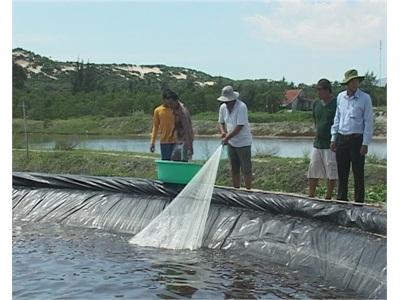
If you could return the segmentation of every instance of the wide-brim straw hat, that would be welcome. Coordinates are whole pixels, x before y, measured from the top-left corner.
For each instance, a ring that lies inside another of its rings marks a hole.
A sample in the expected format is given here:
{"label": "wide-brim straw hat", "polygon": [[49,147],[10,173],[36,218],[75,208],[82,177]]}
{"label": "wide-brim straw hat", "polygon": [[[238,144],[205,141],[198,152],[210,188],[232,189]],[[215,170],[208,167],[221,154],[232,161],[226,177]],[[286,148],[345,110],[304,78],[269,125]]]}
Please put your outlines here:
{"label": "wide-brim straw hat", "polygon": [[360,82],[366,77],[364,76],[359,76],[357,70],[353,69],[346,71],[345,73],[345,77],[343,81],[341,83],[342,85],[346,85],[348,83],[353,79],[357,78],[361,81]]}
{"label": "wide-brim straw hat", "polygon": [[221,92],[221,96],[217,98],[218,101],[223,102],[229,102],[238,99],[239,95],[239,93],[235,91],[234,91],[232,86],[228,85],[223,88]]}

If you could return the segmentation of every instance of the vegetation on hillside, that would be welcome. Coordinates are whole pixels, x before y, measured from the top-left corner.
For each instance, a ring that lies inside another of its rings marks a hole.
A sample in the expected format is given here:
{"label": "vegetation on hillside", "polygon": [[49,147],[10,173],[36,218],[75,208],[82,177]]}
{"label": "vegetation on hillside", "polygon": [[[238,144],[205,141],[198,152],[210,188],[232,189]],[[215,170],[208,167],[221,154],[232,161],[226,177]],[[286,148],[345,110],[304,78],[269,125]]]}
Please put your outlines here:
{"label": "vegetation on hillside", "polygon": [[[22,100],[26,103],[28,118],[34,120],[49,120],[75,118],[88,116],[109,117],[119,117],[130,116],[136,112],[151,113],[155,106],[161,104],[161,89],[168,87],[176,91],[193,115],[206,112],[217,112],[219,104],[216,100],[223,86],[229,84],[240,92],[241,97],[246,103],[250,112],[259,113],[252,118],[261,118],[274,119],[273,114],[280,110],[280,102],[286,89],[300,88],[304,90],[308,98],[313,99],[317,98],[314,85],[301,84],[297,85],[284,79],[275,81],[266,79],[252,80],[232,80],[228,78],[211,76],[202,72],[185,68],[172,67],[161,65],[140,67],[153,69],[158,71],[142,74],[128,64],[95,64],[81,61],[73,62],[58,62],[22,49],[16,48],[13,57],[13,118],[22,118]],[[373,73],[368,73],[362,84],[362,88],[371,94],[375,106],[386,106],[386,87],[375,86],[376,78]],[[343,89],[339,82],[333,81],[333,89],[335,94]],[[275,118],[288,117],[288,115],[282,115]]]}

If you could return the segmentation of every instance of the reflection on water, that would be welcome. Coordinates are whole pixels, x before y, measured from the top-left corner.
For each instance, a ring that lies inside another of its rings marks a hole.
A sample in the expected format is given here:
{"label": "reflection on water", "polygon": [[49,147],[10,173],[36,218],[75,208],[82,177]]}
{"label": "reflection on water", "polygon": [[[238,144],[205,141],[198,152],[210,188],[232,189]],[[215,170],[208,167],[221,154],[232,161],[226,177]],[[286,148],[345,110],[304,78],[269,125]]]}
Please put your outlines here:
{"label": "reflection on water", "polygon": [[13,227],[13,299],[107,299],[116,298],[131,299],[156,298],[169,299],[178,297],[208,299],[221,299],[225,298],[246,299],[262,298],[266,299],[293,298],[301,299],[318,298],[351,298],[358,297],[354,293],[326,285],[318,278],[307,277],[295,271],[291,271],[282,266],[272,265],[259,258],[231,251],[201,249],[197,251],[166,250],[136,247],[128,243],[131,235],[44,223],[27,223],[16,220]]}
{"label": "reflection on water", "polygon": [[[45,135],[31,134],[30,139],[31,142],[30,147],[34,149],[54,149],[57,141],[62,141],[69,140],[74,143],[78,142],[77,149],[85,149],[111,151],[148,152],[150,146],[148,137],[121,137],[81,136],[55,135]],[[303,157],[310,154],[313,142],[312,138],[288,138],[284,139],[280,138],[254,138],[252,148],[253,155],[258,154],[266,154],[284,157]],[[220,143],[219,138],[203,138],[197,137],[194,142],[194,154],[193,159],[198,160],[203,160],[208,158],[216,150]],[[378,158],[382,159],[386,159],[386,140],[374,140],[369,147],[369,155],[374,155]],[[157,142],[156,147],[156,153],[160,153],[159,145]]]}

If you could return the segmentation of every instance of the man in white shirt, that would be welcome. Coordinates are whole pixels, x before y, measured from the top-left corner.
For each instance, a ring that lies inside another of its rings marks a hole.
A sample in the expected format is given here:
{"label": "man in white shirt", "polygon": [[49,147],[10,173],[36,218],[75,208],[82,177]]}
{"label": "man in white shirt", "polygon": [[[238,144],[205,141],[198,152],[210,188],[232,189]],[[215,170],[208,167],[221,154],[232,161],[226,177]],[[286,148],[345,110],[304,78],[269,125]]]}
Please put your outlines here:
{"label": "man in white shirt", "polygon": [[246,189],[251,189],[252,177],[251,150],[252,138],[248,117],[248,112],[246,104],[239,99],[239,93],[233,90],[232,86],[226,86],[221,90],[221,95],[217,100],[221,102],[219,113],[219,127],[223,143],[228,146],[228,154],[231,165],[232,179],[234,188],[240,188],[241,176],[240,172],[242,171]]}
{"label": "man in white shirt", "polygon": [[359,89],[360,83],[364,78],[364,76],[359,76],[356,70],[353,69],[346,72],[342,85],[346,85],[346,90],[338,94],[337,99],[337,107],[334,122],[331,128],[331,150],[336,152],[336,156],[339,180],[338,195],[337,199],[348,201],[348,182],[350,167],[351,165],[354,177],[355,201],[364,203],[364,170],[365,156],[368,151],[368,146],[372,140],[373,132],[373,111],[371,97],[366,93]]}

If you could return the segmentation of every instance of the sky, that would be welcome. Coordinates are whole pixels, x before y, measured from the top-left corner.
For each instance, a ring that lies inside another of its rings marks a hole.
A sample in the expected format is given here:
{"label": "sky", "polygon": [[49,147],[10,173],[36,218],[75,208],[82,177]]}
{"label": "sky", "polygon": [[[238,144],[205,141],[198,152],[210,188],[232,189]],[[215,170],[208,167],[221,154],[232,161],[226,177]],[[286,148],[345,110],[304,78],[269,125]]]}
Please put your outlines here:
{"label": "sky", "polygon": [[[12,16],[12,48],[20,47],[59,61],[75,61],[79,59],[96,63],[161,64],[195,69],[216,76],[222,76],[234,79],[255,79],[264,78],[276,80],[284,78],[290,82],[311,84],[324,77],[333,80],[342,80],[346,70],[356,68],[361,74],[369,72],[386,77],[386,2],[382,0],[376,1],[229,1],[111,1],[49,1],[45,2],[14,0]],[[382,40],[382,52],[378,49]]]}

